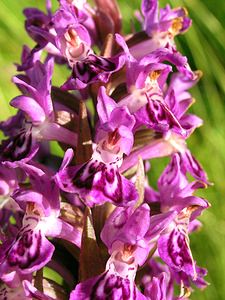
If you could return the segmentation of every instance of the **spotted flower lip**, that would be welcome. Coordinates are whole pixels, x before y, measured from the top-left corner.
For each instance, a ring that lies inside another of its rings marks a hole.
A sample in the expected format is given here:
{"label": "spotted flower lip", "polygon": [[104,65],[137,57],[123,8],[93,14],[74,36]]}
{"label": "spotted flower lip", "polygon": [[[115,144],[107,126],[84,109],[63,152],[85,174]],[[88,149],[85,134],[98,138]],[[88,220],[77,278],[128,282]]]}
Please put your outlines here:
{"label": "spotted flower lip", "polygon": [[70,193],[74,193],[78,194],[85,204],[91,207],[95,205],[100,205],[107,201],[111,202],[115,205],[130,205],[136,201],[138,195],[134,185],[130,181],[120,174],[116,164],[120,161],[113,163],[105,163],[99,160],[99,154],[94,152],[91,160],[81,166],[67,167],[73,155],[68,149],[65,155],[63,166],[59,172],[57,173],[55,178],[58,185],[62,190]]}
{"label": "spotted flower lip", "polygon": [[120,298],[128,300],[132,299],[145,300],[147,299],[128,279],[124,279],[119,276],[106,272],[96,277],[88,280],[84,282],[77,285],[76,289],[72,292],[70,296],[70,300],[81,299],[88,299],[86,300],[93,299],[99,297],[111,297],[111,299],[116,299]]}
{"label": "spotted flower lip", "polygon": [[71,77],[60,87],[64,90],[84,89],[88,85],[93,83],[100,82],[107,83],[112,73],[114,73],[119,70],[123,67],[125,62],[125,58],[123,54],[120,54],[113,57],[107,58],[102,56],[98,56],[94,54],[89,54],[85,59],[81,61],[74,64]]}
{"label": "spotted flower lip", "polygon": [[14,162],[19,161],[26,162],[30,160],[35,156],[38,151],[39,147],[35,140],[33,138],[31,132],[31,126],[20,129],[17,133],[10,137],[6,140],[3,140],[0,146],[1,150],[1,161],[3,164],[7,164],[9,166],[13,167],[15,166]]}
{"label": "spotted flower lip", "polygon": [[194,261],[192,255],[189,244],[187,229],[187,225],[184,225],[185,221],[187,222],[188,217],[182,218],[178,216],[180,223],[173,225],[168,233],[162,234],[158,241],[158,249],[160,257],[172,268],[177,271],[182,271],[189,275],[194,279],[196,279],[196,273]]}
{"label": "spotted flower lip", "polygon": [[[1,261],[0,274],[1,278],[6,276],[7,272],[9,275],[16,266],[17,272],[24,274],[28,274],[38,269],[43,267],[51,258],[53,253],[54,247],[44,236],[40,229],[39,230],[37,226],[39,222],[38,218],[34,215],[29,216],[25,216],[22,230],[19,233],[16,239],[6,253],[5,259]],[[29,220],[31,219],[32,221],[32,226]]]}

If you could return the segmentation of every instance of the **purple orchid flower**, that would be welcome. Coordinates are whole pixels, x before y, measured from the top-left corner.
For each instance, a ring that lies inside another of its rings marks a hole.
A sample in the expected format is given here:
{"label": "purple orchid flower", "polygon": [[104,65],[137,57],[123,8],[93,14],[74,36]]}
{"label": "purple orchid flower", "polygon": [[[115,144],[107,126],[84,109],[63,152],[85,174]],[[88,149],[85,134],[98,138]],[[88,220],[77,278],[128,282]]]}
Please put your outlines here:
{"label": "purple orchid flower", "polygon": [[71,77],[63,84],[62,89],[83,89],[89,84],[99,81],[107,82],[110,75],[120,69],[124,63],[124,58],[122,54],[111,58],[107,58],[95,55],[91,48],[92,40],[87,28],[81,24],[73,8],[72,10],[70,5],[64,5],[62,9],[57,11],[52,20],[56,33],[55,40],[55,44],[61,56],[65,58],[73,69]]}
{"label": "purple orchid flower", "polygon": [[6,246],[3,244],[0,248],[0,276],[2,280],[9,282],[14,281],[19,276],[29,274],[40,269],[50,261],[54,251],[54,246],[47,240],[46,236],[65,239],[80,247],[81,241],[81,231],[73,226],[60,219],[60,213],[59,190],[51,177],[40,169],[34,166],[18,162],[18,166],[26,172],[30,179],[32,185],[32,189],[22,188],[17,189],[12,196],[25,212],[22,226],[15,238],[11,243]]}
{"label": "purple orchid flower", "polygon": [[120,174],[118,169],[122,162],[124,154],[128,155],[132,147],[133,141],[133,136],[132,129],[134,125],[134,117],[132,117],[126,107],[119,107],[111,98],[106,95],[105,89],[101,87],[99,92],[97,108],[99,116],[99,123],[97,127],[96,140],[94,145],[92,158],[87,162],[82,165],[71,167],[68,166],[72,159],[73,155],[72,151],[68,150],[65,155],[63,163],[60,170],[56,176],[57,183],[62,190],[72,193],[77,193],[86,204],[91,207],[96,204],[100,204],[109,201],[117,205],[131,205],[137,198],[137,192],[134,186],[130,181]]}
{"label": "purple orchid flower", "polygon": [[138,267],[144,264],[152,247],[153,240],[156,240],[160,233],[167,225],[171,220],[173,213],[169,213],[166,217],[161,218],[155,217],[150,222],[150,210],[148,204],[143,204],[137,208],[131,207],[124,208],[119,206],[115,209],[107,220],[101,232],[101,238],[107,247],[110,255],[110,257],[106,265],[106,269],[104,273],[96,277],[90,279],[77,285],[71,296],[71,300],[79,298],[80,299],[92,299],[97,296],[102,298],[111,297],[111,299],[116,299],[121,296],[124,299],[148,299],[136,288],[134,281]]}
{"label": "purple orchid flower", "polygon": [[186,288],[191,291],[192,289],[192,287],[191,287],[193,284],[199,288],[202,289],[206,288],[208,284],[204,279],[204,278],[207,274],[207,270],[196,265],[195,267],[196,271],[196,277],[193,281],[193,279],[190,275],[189,277],[185,272],[177,272],[173,270],[172,271],[172,275],[175,280],[176,280],[178,284],[182,285]]}
{"label": "purple orchid flower", "polygon": [[137,58],[143,57],[145,55],[159,48],[175,48],[174,37],[179,34],[183,33],[188,30],[191,25],[191,20],[192,19],[188,18],[186,9],[182,7],[171,9],[169,5],[159,11],[158,6],[158,0],[142,0],[141,10],[143,17],[138,13],[138,18],[142,24],[143,29],[147,36],[139,43],[130,47],[131,54]]}
{"label": "purple orchid flower", "polygon": [[53,61],[52,59],[43,64],[36,62],[33,68],[28,70],[26,76],[20,76],[14,77],[14,82],[22,92],[24,95],[16,97],[11,101],[11,105],[23,112],[25,116],[24,122],[21,128],[17,131],[7,140],[2,142],[2,161],[6,160],[15,161],[22,160],[25,162],[31,159],[37,152],[39,147],[38,142],[42,140],[56,140],[60,142],[75,146],[77,137],[76,134],[61,126],[55,122],[54,112],[50,94],[51,90],[51,79],[53,68]]}
{"label": "purple orchid flower", "polygon": [[[160,13],[158,13],[158,1],[154,0],[142,0],[142,13],[145,18],[144,23],[144,29],[150,36],[156,32],[161,32],[162,34],[161,38],[164,39],[164,38],[171,39],[177,34],[185,32],[189,28],[191,24],[191,20],[187,16],[187,11],[183,8],[179,8],[171,9],[169,5],[162,9],[160,9]],[[166,40],[164,46],[169,42]],[[167,32],[167,37],[163,36]]]}
{"label": "purple orchid flower", "polygon": [[[166,168],[158,180],[159,194],[149,187],[146,191],[145,196],[147,201],[151,206],[156,207],[155,204],[159,203],[158,211],[156,216],[161,216],[166,212],[170,211],[174,212],[174,216],[167,228],[161,232],[160,236],[158,239],[158,253],[163,260],[171,269],[173,274],[178,274],[173,276],[179,284],[184,282],[181,277],[178,281],[179,275],[186,279],[185,287],[189,289],[190,285],[189,282],[194,282],[196,285],[199,282],[205,283],[202,278],[204,275],[200,275],[199,270],[192,256],[189,241],[188,233],[196,228],[200,224],[196,223],[196,217],[200,215],[203,210],[209,207],[208,201],[192,195],[195,190],[206,186],[203,180],[205,180],[205,174],[201,176],[195,174],[187,163],[187,160],[183,160],[182,156],[178,154],[174,154],[169,165]],[[188,171],[198,180],[189,183],[186,175]],[[152,289],[152,282],[150,286]]]}
{"label": "purple orchid flower", "polygon": [[[176,66],[178,70],[184,74],[190,80],[194,81],[195,75],[187,66],[187,59],[174,50],[164,49],[158,49],[155,51],[139,60],[139,61],[132,57],[127,46],[121,37],[117,34],[117,40],[118,42],[124,50],[127,56],[127,87],[129,95],[120,100],[120,105],[125,105],[129,108],[130,112],[134,114],[136,121],[135,129],[144,125],[156,131],[165,133],[171,130],[176,133],[184,136],[186,135],[186,131],[181,125],[178,118],[174,113],[173,108],[174,108],[168,100],[164,96],[165,85],[168,75],[172,71],[172,67],[162,62],[168,61]],[[171,92],[172,87],[170,89]]]}
{"label": "purple orchid flower", "polygon": [[[32,67],[32,62],[36,54],[45,50],[51,55],[55,56],[57,62],[61,62],[65,63],[65,60],[63,58],[65,54],[60,45],[60,40],[61,38],[57,36],[60,30],[60,26],[64,25],[65,31],[68,22],[68,18],[70,18],[70,23],[74,25],[79,32],[83,31],[90,32],[92,40],[96,40],[96,31],[95,24],[92,17],[93,12],[88,4],[74,1],[75,2],[70,2],[62,0],[60,3],[60,8],[55,15],[52,14],[50,5],[47,5],[48,15],[39,10],[34,8],[28,8],[23,11],[27,19],[26,22],[26,29],[28,33],[34,40],[37,44],[32,50],[29,54],[28,60],[18,67],[18,70],[22,71]],[[74,32],[78,32],[75,30],[73,32],[71,27],[68,34],[65,34],[65,37],[69,38],[69,33]],[[77,52],[81,52],[81,48],[85,45],[83,43]],[[59,18],[60,15],[64,15],[64,20],[60,17],[61,21]],[[75,53],[74,48],[73,50],[73,56]],[[78,35],[76,41],[79,41]],[[91,51],[90,47],[87,48]],[[70,59],[69,61],[70,65],[71,65]]]}
{"label": "purple orchid flower", "polygon": [[94,278],[88,280],[77,285],[74,291],[71,293],[70,300],[77,299],[84,299],[105,298],[116,299],[120,298],[125,299],[147,299],[140,292],[135,285],[134,281],[138,265],[142,265],[144,263],[147,253],[146,248],[146,242],[144,241],[144,237],[149,228],[150,220],[150,211],[148,205],[144,204],[136,209],[135,211],[131,207],[126,209],[122,208],[118,208],[113,212],[103,228],[101,235],[102,240],[107,246],[111,255],[106,265],[106,269],[104,273]]}
{"label": "purple orchid flower", "polygon": [[174,154],[170,163],[164,171],[159,179],[158,183],[160,198],[161,210],[164,211],[172,210],[177,212],[177,215],[170,225],[162,234],[158,241],[158,249],[160,257],[173,269],[178,272],[181,271],[190,276],[193,280],[197,280],[197,275],[194,261],[190,250],[188,234],[189,224],[194,219],[205,209],[209,207],[209,205],[207,201],[199,197],[193,196],[193,192],[198,188],[202,188],[206,184],[196,181],[189,184],[186,176],[187,170],[186,166],[178,154]]}
{"label": "purple orchid flower", "polygon": [[[166,91],[159,93],[153,93],[153,97],[163,98],[163,104],[166,109],[165,111],[159,110],[164,113],[161,114],[156,110],[149,109],[149,105],[146,105],[135,114],[139,118],[140,122],[144,122],[146,120],[145,124],[149,127],[153,119],[154,122],[155,132],[149,131],[150,144],[148,141],[148,132],[146,130],[144,144],[133,150],[127,159],[125,159],[121,168],[121,172],[131,167],[137,163],[137,156],[140,155],[144,159],[148,159],[156,157],[161,157],[170,155],[176,152],[180,153],[185,159],[190,161],[189,165],[195,165],[196,171],[201,173],[201,168],[197,161],[192,156],[187,148],[185,141],[196,128],[202,125],[202,120],[196,116],[191,114],[187,114],[186,111],[193,102],[192,99],[187,91],[187,88],[191,87],[196,83],[199,78],[199,73],[192,74],[192,78],[183,73],[175,73],[172,77],[171,81]],[[160,122],[164,127],[159,127]],[[206,177],[203,181],[207,182]],[[175,87],[179,85],[178,89]],[[159,120],[156,119],[158,115]],[[154,105],[154,101],[152,101],[153,105]],[[167,116],[164,118],[161,116]]]}

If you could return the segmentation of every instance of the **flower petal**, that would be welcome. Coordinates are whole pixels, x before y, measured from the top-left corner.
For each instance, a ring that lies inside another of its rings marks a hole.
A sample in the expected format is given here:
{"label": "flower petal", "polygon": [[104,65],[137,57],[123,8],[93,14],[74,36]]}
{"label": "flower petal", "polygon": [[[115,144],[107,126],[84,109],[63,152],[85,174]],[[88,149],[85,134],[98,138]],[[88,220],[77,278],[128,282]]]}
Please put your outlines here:
{"label": "flower petal", "polygon": [[[15,240],[10,247],[0,265],[0,278],[6,273],[11,270],[16,269],[19,273],[24,274],[28,274],[38,270],[45,266],[52,256],[54,251],[54,247],[46,238],[43,234],[41,230],[37,228],[33,229],[32,227],[28,226],[24,226],[19,233]],[[26,217],[28,222],[28,218],[32,217]],[[34,220],[31,221],[34,222]]]}
{"label": "flower petal", "polygon": [[189,239],[187,235],[184,231],[177,227],[176,226],[173,230],[161,236],[158,241],[158,249],[160,257],[165,261],[167,265],[176,271],[182,271],[189,275],[194,279],[196,279],[196,274],[195,265],[190,248],[189,243]]}
{"label": "flower petal", "polygon": [[130,205],[136,201],[138,195],[133,183],[120,174],[117,166],[112,163],[106,164],[97,160],[90,159],[90,161],[80,166],[67,168],[58,172],[56,178],[58,184],[61,189],[67,192],[72,193],[77,193],[84,201],[88,206],[92,207],[96,204],[99,205],[107,201],[112,202],[113,204],[118,206],[123,205]]}
{"label": "flower petal", "polygon": [[32,121],[34,125],[38,125],[43,122],[45,121],[45,115],[44,111],[38,103],[33,99],[29,97],[23,96],[19,96],[15,98],[9,103],[14,107],[17,108],[25,112],[29,117]]}

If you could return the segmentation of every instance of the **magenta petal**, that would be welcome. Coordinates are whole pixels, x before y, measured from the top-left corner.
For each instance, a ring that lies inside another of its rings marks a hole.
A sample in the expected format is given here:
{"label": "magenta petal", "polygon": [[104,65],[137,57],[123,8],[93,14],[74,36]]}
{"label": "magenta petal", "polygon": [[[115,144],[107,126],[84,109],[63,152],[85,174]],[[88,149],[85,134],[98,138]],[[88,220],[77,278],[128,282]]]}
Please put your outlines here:
{"label": "magenta petal", "polygon": [[26,82],[25,78],[24,78],[21,76],[16,76],[12,78],[13,82],[14,83],[15,83],[20,91],[25,95],[28,95],[33,98],[36,99],[37,94],[37,90],[32,86]]}
{"label": "magenta petal", "polygon": [[185,114],[180,120],[180,122],[182,126],[185,130],[187,130],[189,136],[196,128],[197,128],[201,126],[203,124],[203,120],[197,116],[192,114]]}
{"label": "magenta petal", "polygon": [[74,154],[73,149],[69,148],[70,149],[67,149],[64,155],[63,161],[61,165],[60,170],[64,170],[70,163],[72,160],[74,156]]}
{"label": "magenta petal", "polygon": [[[120,150],[128,156],[132,148],[133,144],[134,138],[133,134],[131,130],[124,126],[120,126],[118,130],[118,132],[121,138],[120,143]],[[130,124],[132,124],[131,122]]]}
{"label": "magenta petal", "polygon": [[161,175],[158,181],[158,185],[161,196],[163,202],[167,203],[171,200],[169,199],[173,198],[175,194],[177,196],[179,192],[183,190],[188,185],[188,181],[185,175],[186,173],[184,169],[182,168],[180,155],[176,153],[172,156],[171,161],[165,169]]}
{"label": "magenta petal", "polygon": [[12,196],[19,204],[23,204],[25,208],[27,202],[33,202],[38,204],[41,208],[45,216],[49,216],[54,213],[58,215],[60,208],[59,193],[59,189],[54,180],[52,176],[51,172],[46,173],[41,169],[33,165],[26,164],[24,163],[18,162],[18,166],[23,170],[24,170],[29,177],[33,188],[29,190],[21,188],[15,191]]}
{"label": "magenta petal", "polygon": [[169,212],[158,214],[151,217],[151,220],[149,230],[146,236],[146,240],[150,241],[151,240],[157,237],[163,231],[168,227],[169,227],[177,215],[177,212],[175,211],[169,211]]}
{"label": "magenta petal", "polygon": [[77,193],[84,201],[88,206],[92,207],[96,204],[99,205],[107,201],[111,202],[115,205],[119,206],[124,205],[130,205],[136,201],[138,195],[133,183],[120,174],[118,169],[116,165],[110,164],[105,164],[102,162],[95,160],[90,160],[90,161],[80,166],[74,167],[69,167],[63,170],[59,171],[56,175],[56,180],[60,188],[65,191],[71,193]]}
{"label": "magenta petal", "polygon": [[40,134],[44,140],[51,140],[60,142],[75,147],[77,144],[77,133],[75,133],[66,128],[63,127],[56,123],[48,123],[47,125],[42,128],[41,127]]}
{"label": "magenta petal", "polygon": [[81,246],[81,240],[82,232],[81,230],[58,218],[57,218],[54,223],[53,226],[48,226],[48,221],[46,224],[48,227],[46,231],[46,235],[50,237],[54,237],[63,239],[69,241],[74,244],[78,247],[80,248]]}
{"label": "magenta petal", "polygon": [[145,300],[146,298],[138,291],[133,282],[128,279],[123,278],[117,275],[106,272],[101,275],[90,279],[77,285],[75,289],[70,296],[70,300],[76,300],[78,299],[83,300],[106,299],[115,300],[119,299],[128,300]]}
{"label": "magenta petal", "polygon": [[[20,206],[24,211],[25,211],[27,203],[29,203],[29,202],[38,204],[38,206],[43,207],[43,195],[33,190],[31,190],[19,188],[20,189],[15,190],[13,194],[11,196]],[[47,210],[46,206],[45,209],[46,210]]]}
{"label": "magenta petal", "polygon": [[17,161],[26,162],[27,162],[33,158],[38,151],[39,150],[39,146],[34,138],[33,138],[31,129],[25,130],[27,129],[22,129],[17,135],[12,137],[7,140],[3,140],[2,144],[0,145],[1,159],[1,160],[8,164],[6,165],[13,168],[17,167]]}
{"label": "magenta petal", "polygon": [[126,127],[131,130],[134,126],[135,122],[135,120],[134,116],[131,115],[127,107],[118,107],[113,110],[110,116],[110,124],[112,127],[113,128],[119,127],[119,125],[122,126]]}
{"label": "magenta petal", "polygon": [[5,255],[5,257],[2,261],[0,265],[0,277],[6,272],[17,269],[19,273],[28,274],[40,269],[47,264],[48,260],[49,262],[54,252],[54,247],[46,238],[43,234],[40,229],[33,229],[29,227],[25,226],[19,233],[16,239]]}
{"label": "magenta petal", "polygon": [[198,180],[199,180],[207,184],[208,184],[208,180],[207,175],[199,163],[194,157],[188,149],[186,152],[181,155],[181,157],[185,166],[187,170],[192,176]]}
{"label": "magenta petal", "polygon": [[115,237],[117,237],[118,231],[122,230],[125,225],[127,221],[130,217],[132,213],[133,209],[132,207],[125,208],[121,207],[118,207],[112,212],[106,221],[104,226],[101,232],[101,237],[102,241],[106,244],[107,248],[111,248],[113,241],[115,241]]}
{"label": "magenta petal", "polygon": [[148,103],[143,107],[138,110],[135,114],[135,116],[138,122],[138,124],[142,125],[143,124],[157,131],[163,132],[167,132],[169,129],[173,129],[173,131],[179,134],[184,135],[186,134],[185,130],[184,130],[175,116],[165,104],[161,101],[148,99]]}
{"label": "magenta petal", "polygon": [[125,245],[126,243],[130,244],[134,245],[134,244],[138,245],[140,241],[140,246],[146,246],[143,244],[143,240],[147,231],[149,230],[150,220],[150,209],[148,205],[144,204],[142,205],[136,209],[127,221],[122,230],[119,230],[116,239],[122,241]]}
{"label": "magenta petal", "polygon": [[189,245],[189,240],[187,234],[182,230],[176,227],[173,230],[161,236],[158,241],[158,249],[160,257],[165,261],[167,265],[176,271],[182,271],[189,275],[194,279],[196,278],[196,273],[195,266],[192,255]]}
{"label": "magenta petal", "polygon": [[117,106],[118,108],[118,106],[115,101],[106,94],[106,90],[103,86],[99,88],[98,96],[97,109],[99,117],[101,123],[105,123],[109,121],[111,113]]}
{"label": "magenta petal", "polygon": [[138,157],[141,156],[143,160],[154,158],[162,157],[170,155],[174,152],[174,150],[172,146],[170,146],[168,142],[162,139],[160,139],[152,142],[141,148],[134,151],[122,161],[124,162],[120,168],[121,173],[136,165],[138,162]]}
{"label": "magenta petal", "polygon": [[149,230],[150,220],[150,209],[147,204],[143,204],[135,210],[133,212],[133,208],[129,207],[127,208],[123,208],[119,207],[114,210],[107,220],[102,230],[101,234],[101,238],[110,250],[114,241],[120,241],[126,244],[145,246],[143,240],[147,231]]}
{"label": "magenta petal", "polygon": [[142,13],[143,14],[145,19],[144,26],[144,30],[150,33],[152,29],[152,25],[153,26],[158,23],[158,1],[156,0],[143,0],[142,3],[141,9]]}

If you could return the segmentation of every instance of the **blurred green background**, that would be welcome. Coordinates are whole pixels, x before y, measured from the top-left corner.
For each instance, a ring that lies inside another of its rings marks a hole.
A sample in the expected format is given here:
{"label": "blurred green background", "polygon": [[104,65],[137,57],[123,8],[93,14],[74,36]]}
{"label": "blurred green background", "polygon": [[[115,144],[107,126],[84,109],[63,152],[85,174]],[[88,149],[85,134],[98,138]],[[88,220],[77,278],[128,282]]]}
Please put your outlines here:
{"label": "blurred green background", "polygon": [[[191,235],[191,247],[198,264],[207,268],[209,273],[206,280],[211,284],[204,292],[196,291],[192,294],[191,299],[196,300],[220,300],[225,299],[225,201],[225,186],[224,182],[225,174],[225,51],[225,1],[201,0],[159,0],[161,8],[168,2],[174,7],[179,6],[186,6],[193,21],[192,27],[185,35],[179,36],[176,40],[178,47],[182,53],[188,56],[192,69],[199,69],[203,71],[203,77],[197,87],[192,89],[192,94],[197,100],[191,110],[204,120],[204,126],[196,130],[188,142],[189,147],[207,171],[210,180],[215,185],[201,192],[201,195],[209,200],[213,206],[200,218],[204,226],[201,231]],[[1,0],[0,5],[0,97],[1,101],[0,112],[0,120],[5,119],[13,113],[13,109],[8,106],[10,99],[19,94],[11,82],[11,77],[17,72],[13,62],[19,62],[22,44],[34,45],[26,34],[24,27],[24,17],[22,13],[23,8],[30,6],[43,8],[44,1],[26,0]],[[133,11],[139,8],[141,0],[118,0],[124,17],[124,31],[129,30],[131,22],[134,18]],[[157,177],[157,165],[155,161],[153,171],[152,178]]]}

